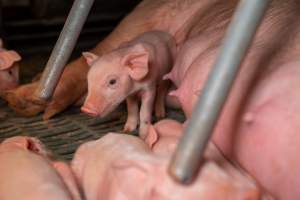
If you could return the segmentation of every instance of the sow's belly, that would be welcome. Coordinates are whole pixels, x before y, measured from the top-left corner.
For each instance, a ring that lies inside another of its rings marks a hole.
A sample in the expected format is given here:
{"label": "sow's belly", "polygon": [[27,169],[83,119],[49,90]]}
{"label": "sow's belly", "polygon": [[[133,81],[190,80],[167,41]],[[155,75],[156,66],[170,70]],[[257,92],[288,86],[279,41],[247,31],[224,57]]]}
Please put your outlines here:
{"label": "sow's belly", "polygon": [[300,199],[300,160],[299,156],[300,136],[300,95],[297,91],[300,87],[300,62],[292,62],[284,65],[272,72],[254,88],[253,93],[248,97],[240,113],[236,119],[234,129],[230,132],[226,131],[222,131],[222,128],[226,129],[226,124],[222,124],[221,119],[213,136],[213,140],[216,144],[225,154],[230,159],[236,161],[246,170],[257,179],[260,184],[277,199],[290,200],[295,200]]}

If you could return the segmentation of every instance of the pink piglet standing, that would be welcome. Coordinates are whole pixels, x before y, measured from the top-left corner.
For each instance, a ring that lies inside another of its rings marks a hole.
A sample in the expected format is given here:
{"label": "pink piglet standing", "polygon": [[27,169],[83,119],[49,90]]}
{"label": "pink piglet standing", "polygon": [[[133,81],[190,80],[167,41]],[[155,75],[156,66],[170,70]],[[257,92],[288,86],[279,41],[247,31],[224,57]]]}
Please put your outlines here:
{"label": "pink piglet standing", "polygon": [[[100,57],[90,52],[84,52],[83,54],[91,68],[88,74],[88,94],[83,106],[82,111],[90,115],[103,117],[115,109],[122,101],[126,99],[128,112],[128,117],[124,129],[125,133],[135,130],[140,119],[140,136],[143,137],[147,134],[149,125],[151,121],[153,106],[157,117],[164,117],[165,113],[164,102],[169,86],[169,82],[163,81],[162,77],[171,70],[173,64],[173,60],[175,56],[176,46],[172,36],[167,33],[159,31],[153,31],[147,32],[137,37],[131,41],[124,43],[117,49],[107,54]],[[141,104],[140,111],[138,105],[141,99]]]}
{"label": "pink piglet standing", "polygon": [[8,50],[4,49],[3,44],[3,42],[0,38],[0,93],[5,90],[12,89],[18,86],[19,78],[19,67],[17,63],[15,63],[21,60],[21,56],[16,52],[12,50]]}

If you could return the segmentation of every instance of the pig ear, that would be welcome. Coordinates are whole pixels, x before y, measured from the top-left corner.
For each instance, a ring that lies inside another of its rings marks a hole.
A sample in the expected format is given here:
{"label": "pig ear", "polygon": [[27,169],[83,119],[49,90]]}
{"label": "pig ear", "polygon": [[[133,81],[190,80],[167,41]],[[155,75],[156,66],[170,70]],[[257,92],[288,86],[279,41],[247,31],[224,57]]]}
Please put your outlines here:
{"label": "pig ear", "polygon": [[53,166],[61,177],[67,187],[73,198],[71,199],[77,200],[81,199],[81,196],[79,192],[78,185],[76,181],[75,176],[69,165],[61,161],[57,161],[52,163]]}
{"label": "pig ear", "polygon": [[49,152],[46,149],[42,143],[37,139],[32,137],[22,136],[17,136],[8,139],[3,142],[2,145],[12,146],[16,146],[26,150],[33,151],[31,152],[37,153],[44,156],[50,156]]}
{"label": "pig ear", "polygon": [[149,147],[152,148],[157,141],[158,139],[158,134],[153,125],[150,125],[148,131],[148,133],[145,139],[146,145],[147,143]]}
{"label": "pig ear", "polygon": [[82,54],[86,60],[87,64],[90,66],[91,66],[95,63],[94,62],[100,57],[95,54],[90,52],[83,52]]}
{"label": "pig ear", "polygon": [[12,50],[8,50],[10,51],[4,51],[0,52],[0,70],[4,70],[9,68],[16,62],[21,60],[21,56],[16,52]]}
{"label": "pig ear", "polygon": [[34,152],[44,156],[50,156],[50,152],[48,152],[48,151],[44,145],[39,139],[32,137],[27,137],[28,144],[27,147],[28,149]]}
{"label": "pig ear", "polygon": [[28,149],[29,143],[29,137],[23,136],[15,136],[17,137],[12,137],[5,140],[0,144],[3,145],[12,146],[16,146],[26,149]]}
{"label": "pig ear", "polygon": [[139,44],[137,45],[135,45],[121,60],[121,64],[126,67],[131,78],[138,81],[139,80],[141,80],[148,74],[149,70],[149,65],[148,67],[149,61],[149,53],[143,45]]}

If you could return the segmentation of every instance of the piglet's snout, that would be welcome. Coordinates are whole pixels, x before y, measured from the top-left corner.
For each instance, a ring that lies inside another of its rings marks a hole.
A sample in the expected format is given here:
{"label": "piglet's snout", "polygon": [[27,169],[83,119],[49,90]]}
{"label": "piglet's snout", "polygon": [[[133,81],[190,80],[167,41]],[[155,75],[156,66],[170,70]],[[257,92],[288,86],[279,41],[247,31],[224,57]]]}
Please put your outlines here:
{"label": "piglet's snout", "polygon": [[89,115],[94,117],[97,116],[98,116],[98,112],[96,110],[93,105],[89,104],[85,104],[81,107],[81,111]]}
{"label": "piglet's snout", "polygon": [[88,96],[85,101],[83,106],[81,107],[81,111],[89,115],[94,117],[98,116],[101,117],[103,110],[103,109],[105,106],[105,102],[102,97],[103,96]]}

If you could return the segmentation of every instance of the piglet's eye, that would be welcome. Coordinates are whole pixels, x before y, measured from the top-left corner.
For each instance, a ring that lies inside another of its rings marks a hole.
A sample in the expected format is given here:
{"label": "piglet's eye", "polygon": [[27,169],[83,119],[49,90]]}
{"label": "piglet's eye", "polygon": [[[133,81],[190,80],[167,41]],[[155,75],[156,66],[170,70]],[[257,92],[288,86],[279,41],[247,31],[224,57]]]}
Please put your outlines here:
{"label": "piglet's eye", "polygon": [[115,79],[111,79],[109,82],[110,85],[112,85],[116,84],[117,80]]}
{"label": "piglet's eye", "polygon": [[116,89],[118,87],[119,83],[119,77],[114,75],[112,75],[109,77],[108,78],[106,82],[106,87],[108,87],[112,89]]}

